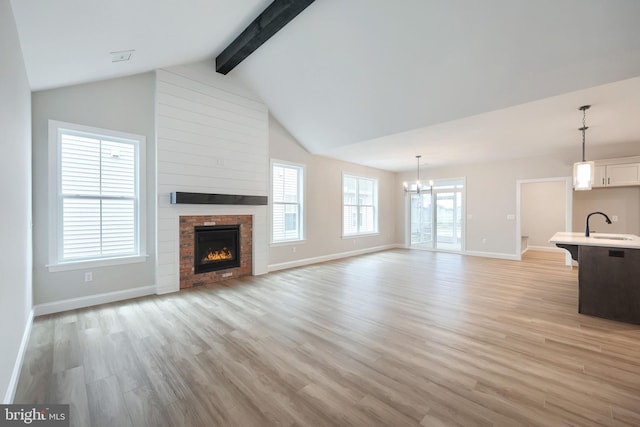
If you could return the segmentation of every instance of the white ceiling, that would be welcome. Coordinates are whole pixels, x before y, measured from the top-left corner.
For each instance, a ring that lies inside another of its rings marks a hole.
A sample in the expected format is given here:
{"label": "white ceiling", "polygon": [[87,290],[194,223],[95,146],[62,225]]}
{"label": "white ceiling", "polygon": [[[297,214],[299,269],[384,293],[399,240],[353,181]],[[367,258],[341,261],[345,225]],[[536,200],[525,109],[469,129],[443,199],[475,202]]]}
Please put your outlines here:
{"label": "white ceiling", "polygon": [[[145,72],[172,65],[191,62],[213,57],[223,50],[259,13],[270,4],[270,0],[56,0],[11,0],[26,67],[32,90],[39,90]],[[112,63],[110,52],[122,51],[134,49],[131,61]]]}
{"label": "white ceiling", "polygon": [[[232,72],[263,98],[273,115],[311,152],[396,171],[415,168],[415,154],[423,154],[424,163],[433,166],[550,154],[559,149],[573,149],[580,157],[580,105],[593,104],[587,115],[587,145],[625,144],[640,142],[640,1],[634,0],[394,0],[317,0]],[[213,69],[213,58],[269,4],[270,0],[191,0],[179,2],[164,0],[56,0],[11,0],[31,85],[36,90],[114,77],[209,58]],[[132,61],[112,64],[109,52],[135,49]]]}

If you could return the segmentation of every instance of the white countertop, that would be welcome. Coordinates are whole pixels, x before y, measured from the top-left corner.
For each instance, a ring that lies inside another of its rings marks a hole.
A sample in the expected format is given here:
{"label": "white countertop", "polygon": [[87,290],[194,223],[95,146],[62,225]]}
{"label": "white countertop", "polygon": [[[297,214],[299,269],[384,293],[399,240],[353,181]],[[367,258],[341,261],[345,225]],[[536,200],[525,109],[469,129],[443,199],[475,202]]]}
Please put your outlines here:
{"label": "white countertop", "polygon": [[554,244],[559,243],[563,244],[580,245],[610,247],[636,249],[640,249],[640,237],[630,234],[590,233],[590,237],[585,237],[584,232],[556,232],[549,241],[549,242]]}

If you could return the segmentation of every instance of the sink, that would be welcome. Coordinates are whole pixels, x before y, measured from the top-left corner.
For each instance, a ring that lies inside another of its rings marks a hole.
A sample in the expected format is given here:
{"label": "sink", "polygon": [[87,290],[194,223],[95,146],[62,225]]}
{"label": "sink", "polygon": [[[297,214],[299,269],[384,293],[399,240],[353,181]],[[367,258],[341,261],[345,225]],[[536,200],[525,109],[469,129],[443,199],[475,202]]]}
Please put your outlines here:
{"label": "sink", "polygon": [[589,236],[595,239],[615,240],[628,241],[633,240],[632,238],[623,236]]}

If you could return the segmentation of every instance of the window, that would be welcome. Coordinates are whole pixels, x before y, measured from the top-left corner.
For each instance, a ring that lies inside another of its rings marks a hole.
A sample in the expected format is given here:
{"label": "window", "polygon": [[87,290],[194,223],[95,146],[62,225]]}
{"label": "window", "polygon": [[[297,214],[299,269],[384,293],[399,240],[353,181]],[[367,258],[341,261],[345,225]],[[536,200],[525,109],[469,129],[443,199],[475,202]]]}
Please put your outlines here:
{"label": "window", "polygon": [[272,243],[303,240],[303,167],[295,165],[273,162],[272,167]]}
{"label": "window", "polygon": [[141,219],[143,207],[140,202],[140,179],[142,168],[141,155],[144,151],[144,137],[65,123],[50,121],[50,129],[52,184],[56,189],[50,193],[55,195],[55,212],[52,224],[55,231],[52,264],[59,264],[141,256]]}
{"label": "window", "polygon": [[352,235],[378,233],[378,218],[377,214],[378,206],[378,188],[376,179],[360,177],[345,174],[343,177],[343,235],[348,236]]}

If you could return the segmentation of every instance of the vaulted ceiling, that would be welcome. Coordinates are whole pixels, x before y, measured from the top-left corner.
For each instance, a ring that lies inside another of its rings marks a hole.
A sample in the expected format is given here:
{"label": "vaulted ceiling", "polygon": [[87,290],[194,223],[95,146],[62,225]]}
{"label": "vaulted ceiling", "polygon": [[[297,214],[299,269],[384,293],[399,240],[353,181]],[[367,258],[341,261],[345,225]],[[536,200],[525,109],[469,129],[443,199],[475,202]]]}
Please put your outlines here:
{"label": "vaulted ceiling", "polygon": [[[640,27],[640,3],[636,0],[447,0],[317,0],[229,74],[242,80],[263,99],[274,116],[311,152],[396,171],[414,168],[416,154],[422,154],[428,166],[540,155],[573,149],[580,156],[578,128],[582,118],[577,108],[585,103],[594,105],[587,116],[589,145],[640,144]],[[180,2],[165,0],[83,0],[11,0],[31,85],[37,90],[143,72],[175,64],[209,59],[214,70],[214,58],[269,4],[268,0],[187,0]],[[110,52],[134,49],[131,61],[112,63]]]}

